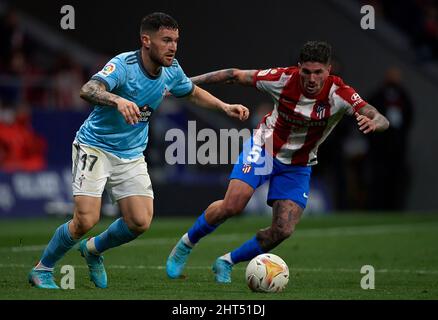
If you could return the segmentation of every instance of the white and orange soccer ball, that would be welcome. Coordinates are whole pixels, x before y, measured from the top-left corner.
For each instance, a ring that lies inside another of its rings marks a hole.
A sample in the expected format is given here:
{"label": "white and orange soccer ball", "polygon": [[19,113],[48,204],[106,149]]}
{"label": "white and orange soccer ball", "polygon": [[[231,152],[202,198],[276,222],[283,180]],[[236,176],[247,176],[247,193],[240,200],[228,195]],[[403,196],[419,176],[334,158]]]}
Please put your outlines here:
{"label": "white and orange soccer ball", "polygon": [[289,279],[289,270],[287,264],[278,256],[270,253],[266,253],[257,256],[250,261],[246,269],[246,279],[248,287],[253,291],[269,293],[282,291],[288,283]]}

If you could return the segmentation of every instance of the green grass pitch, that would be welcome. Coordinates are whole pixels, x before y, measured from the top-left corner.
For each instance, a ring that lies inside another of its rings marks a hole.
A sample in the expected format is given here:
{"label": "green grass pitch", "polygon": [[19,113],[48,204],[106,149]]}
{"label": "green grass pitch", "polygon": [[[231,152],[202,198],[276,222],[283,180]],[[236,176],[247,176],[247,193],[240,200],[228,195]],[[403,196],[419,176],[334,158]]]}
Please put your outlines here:
{"label": "green grass pitch", "polygon": [[[75,289],[49,291],[32,288],[27,281],[27,273],[36,262],[57,226],[66,220],[52,218],[33,220],[0,220],[0,299],[141,299],[178,300],[191,299],[224,300],[242,299],[247,300],[348,299],[438,299],[438,215],[378,214],[335,214],[322,216],[305,216],[297,227],[295,234],[272,252],[286,260],[290,270],[290,281],[285,291],[275,294],[253,293],[247,288],[244,277],[246,263],[238,264],[233,270],[233,284],[223,285],[214,282],[211,266],[216,257],[234,248],[254,235],[255,231],[270,224],[270,217],[238,217],[229,220],[214,233],[201,241],[192,253],[185,270],[186,278],[173,280],[167,278],[164,267],[167,256],[177,240],[193,222],[195,218],[164,218],[156,217],[150,230],[131,243],[106,252],[105,260],[109,281],[109,289],[98,289],[89,281],[85,264],[77,250],[73,249],[61,260],[55,271],[56,281],[61,279],[60,266],[71,265],[75,268]],[[372,265],[375,270],[375,290],[363,290],[359,284],[363,276],[360,272],[362,265]],[[112,220],[102,220],[88,235],[94,235],[104,230]]]}

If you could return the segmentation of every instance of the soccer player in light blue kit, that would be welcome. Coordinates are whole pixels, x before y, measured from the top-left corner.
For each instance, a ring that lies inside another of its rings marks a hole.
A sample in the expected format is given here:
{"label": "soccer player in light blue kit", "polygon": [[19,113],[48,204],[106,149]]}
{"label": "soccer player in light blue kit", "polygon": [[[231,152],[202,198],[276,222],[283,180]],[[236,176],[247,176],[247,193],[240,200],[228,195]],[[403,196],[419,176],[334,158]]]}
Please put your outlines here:
{"label": "soccer player in light blue kit", "polygon": [[143,154],[148,140],[149,120],[168,92],[177,97],[185,97],[201,107],[223,110],[228,116],[246,120],[250,114],[245,106],[227,104],[195,85],[186,76],[175,58],[179,37],[178,24],[172,17],[163,13],[153,13],[142,19],[140,31],[141,48],[136,51],[119,54],[108,62],[101,71],[96,74],[81,89],[81,97],[94,105],[94,109],[76,134],[72,150],[72,165],[74,208],[73,219],[58,227],[36,266],[29,273],[28,280],[34,287],[54,289],[59,288],[54,281],[53,270],[55,265],[99,220],[102,194],[105,188],[119,205],[122,217],[113,222],[102,234],[80,241],[79,250],[89,268],[90,280],[99,288],[107,288],[107,277],[103,263],[102,252],[133,240],[149,228],[153,214],[153,191]]}

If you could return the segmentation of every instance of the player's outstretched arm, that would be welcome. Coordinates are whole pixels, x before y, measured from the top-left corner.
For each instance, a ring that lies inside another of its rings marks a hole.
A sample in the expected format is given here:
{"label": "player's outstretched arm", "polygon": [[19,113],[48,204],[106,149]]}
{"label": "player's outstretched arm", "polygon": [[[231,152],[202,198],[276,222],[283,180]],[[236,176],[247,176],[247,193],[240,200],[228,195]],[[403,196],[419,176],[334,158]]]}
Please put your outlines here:
{"label": "player's outstretched arm", "polygon": [[249,115],[249,110],[245,106],[238,104],[229,104],[225,103],[208,92],[199,87],[195,85],[195,87],[191,95],[188,96],[188,99],[195,104],[202,107],[214,109],[219,109],[224,111],[228,116],[240,119],[242,121],[248,119]]}
{"label": "player's outstretched arm", "polygon": [[385,117],[374,107],[368,104],[363,107],[357,112],[355,113],[356,119],[358,123],[359,129],[365,134],[376,131],[377,132],[385,131],[389,126],[389,122],[386,117]]}
{"label": "player's outstretched arm", "polygon": [[104,106],[117,107],[118,111],[122,114],[128,124],[135,124],[139,122],[140,112],[138,106],[133,102],[107,91],[105,85],[101,82],[97,80],[90,80],[81,88],[80,93],[80,97],[92,104]]}
{"label": "player's outstretched arm", "polygon": [[253,79],[255,74],[258,70],[242,70],[233,68],[231,69],[226,69],[215,71],[200,75],[190,78],[194,84],[198,85],[201,84],[226,83],[235,83],[243,85],[250,86],[253,84]]}

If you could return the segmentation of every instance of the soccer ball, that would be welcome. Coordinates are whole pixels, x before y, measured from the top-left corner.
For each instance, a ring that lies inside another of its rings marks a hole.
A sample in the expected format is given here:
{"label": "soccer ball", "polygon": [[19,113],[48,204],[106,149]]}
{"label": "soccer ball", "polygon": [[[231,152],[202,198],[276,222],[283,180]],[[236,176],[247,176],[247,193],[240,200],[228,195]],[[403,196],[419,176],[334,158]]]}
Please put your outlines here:
{"label": "soccer ball", "polygon": [[289,280],[289,270],[287,264],[278,256],[270,253],[266,253],[257,256],[250,261],[246,269],[246,279],[248,287],[253,291],[258,292],[266,292],[264,293],[278,292],[282,291],[286,286]]}

